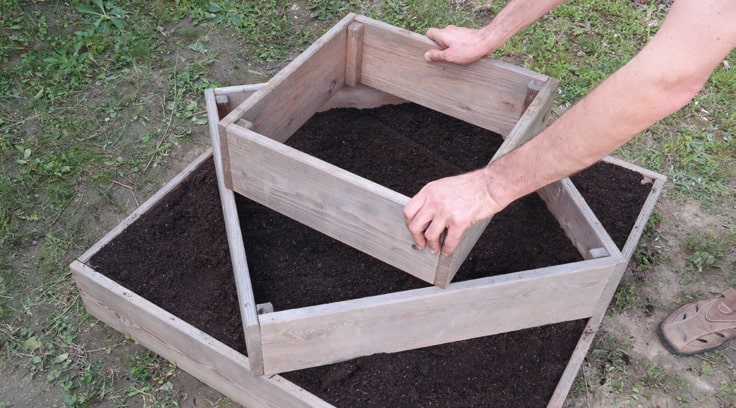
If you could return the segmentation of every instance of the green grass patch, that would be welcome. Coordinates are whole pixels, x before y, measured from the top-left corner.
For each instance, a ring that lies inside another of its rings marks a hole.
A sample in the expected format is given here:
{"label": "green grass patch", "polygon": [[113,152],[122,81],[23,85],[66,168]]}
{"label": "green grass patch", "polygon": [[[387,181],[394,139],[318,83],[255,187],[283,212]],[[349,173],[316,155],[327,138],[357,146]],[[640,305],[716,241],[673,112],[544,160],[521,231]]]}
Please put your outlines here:
{"label": "green grass patch", "polygon": [[694,233],[688,235],[682,245],[685,250],[689,253],[686,265],[688,270],[700,273],[717,267],[720,259],[723,257],[726,247],[726,243],[714,235],[710,232],[700,234]]}

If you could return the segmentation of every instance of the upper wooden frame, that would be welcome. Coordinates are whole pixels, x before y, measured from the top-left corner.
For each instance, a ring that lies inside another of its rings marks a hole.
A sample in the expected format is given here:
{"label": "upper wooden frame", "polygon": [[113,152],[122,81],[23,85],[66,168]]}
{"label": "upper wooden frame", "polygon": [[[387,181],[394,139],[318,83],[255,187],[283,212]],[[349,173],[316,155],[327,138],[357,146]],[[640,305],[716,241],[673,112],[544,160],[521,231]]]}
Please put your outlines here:
{"label": "upper wooden frame", "polygon": [[[402,210],[410,198],[282,144],[315,113],[346,89],[371,89],[362,93],[376,97],[375,104],[400,100],[413,102],[500,134],[506,141],[495,157],[500,157],[539,132],[559,86],[556,79],[492,59],[483,59],[467,66],[424,61],[423,52],[438,46],[426,37],[362,16],[351,14],[342,20],[250,97],[236,105],[230,103],[231,111],[217,124],[225,187],[277,211],[423,280],[443,288],[448,285],[488,223],[478,223],[465,233],[453,257],[417,249],[404,222]],[[372,104],[369,98],[363,105]]]}

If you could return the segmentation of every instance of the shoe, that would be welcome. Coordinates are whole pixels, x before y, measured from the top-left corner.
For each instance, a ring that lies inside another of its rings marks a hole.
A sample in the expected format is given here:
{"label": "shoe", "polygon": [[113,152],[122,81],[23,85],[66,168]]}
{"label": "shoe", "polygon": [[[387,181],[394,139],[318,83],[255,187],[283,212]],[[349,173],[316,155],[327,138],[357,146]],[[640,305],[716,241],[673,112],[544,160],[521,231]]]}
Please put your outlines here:
{"label": "shoe", "polygon": [[682,355],[692,355],[717,349],[723,346],[731,339],[736,338],[736,288],[729,288],[721,297],[707,301],[692,302],[684,305],[673,312],[659,324],[659,331],[662,342],[672,353]]}

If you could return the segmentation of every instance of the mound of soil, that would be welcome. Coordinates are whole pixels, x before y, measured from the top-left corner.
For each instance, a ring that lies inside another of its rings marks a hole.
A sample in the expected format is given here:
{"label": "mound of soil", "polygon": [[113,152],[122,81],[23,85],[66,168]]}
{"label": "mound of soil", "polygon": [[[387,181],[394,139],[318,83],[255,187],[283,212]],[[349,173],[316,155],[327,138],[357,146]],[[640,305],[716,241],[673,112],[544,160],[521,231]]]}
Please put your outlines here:
{"label": "mound of soil", "polygon": [[[369,356],[336,364],[282,374],[286,378],[338,407],[544,407],[550,398],[582,332],[585,319],[398,353]],[[211,160],[89,260],[93,268],[242,353],[246,353],[214,169]],[[463,172],[485,165],[501,143],[500,136],[411,103],[366,110],[340,109],[316,114],[287,144],[409,196],[433,179]],[[257,303],[271,302],[277,311],[423,287],[426,283],[238,195],[237,205]],[[582,259],[536,194],[518,200],[494,218],[453,281],[478,278],[577,261]],[[640,174],[601,162],[572,178],[619,247],[625,243],[651,186],[640,182]]]}

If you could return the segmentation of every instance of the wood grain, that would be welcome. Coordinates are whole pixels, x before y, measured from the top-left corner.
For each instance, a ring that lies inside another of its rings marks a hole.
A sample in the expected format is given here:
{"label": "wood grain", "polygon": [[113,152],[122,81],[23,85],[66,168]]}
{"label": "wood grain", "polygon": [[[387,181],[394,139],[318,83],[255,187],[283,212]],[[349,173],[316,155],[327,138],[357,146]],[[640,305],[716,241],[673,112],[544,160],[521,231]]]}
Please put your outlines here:
{"label": "wood grain", "polygon": [[587,261],[452,284],[446,289],[432,287],[293,310],[279,311],[260,316],[265,374],[283,372],[321,365],[376,353],[401,351],[527,328],[547,324],[590,317],[616,264],[608,258]]}
{"label": "wood grain", "polygon": [[430,252],[415,249],[412,237],[405,225],[402,211],[409,198],[401,194],[299,151],[234,124],[227,129],[228,144],[231,156],[234,190],[244,196],[281,213],[429,283],[433,282],[438,256]]}
{"label": "wood grain", "polygon": [[364,84],[506,136],[516,124],[523,112],[529,81],[534,80],[545,81],[548,77],[488,58],[466,65],[432,62],[427,62],[423,56],[427,50],[438,48],[437,44],[426,37],[362,16],[356,16],[355,21],[364,24],[363,54],[361,80]]}
{"label": "wood grain", "polygon": [[224,136],[224,129],[239,119],[244,119],[252,123],[254,131],[283,143],[297,130],[338,90],[344,86],[346,53],[347,42],[346,35],[347,26],[352,22],[354,15],[349,14],[279,72],[260,89],[238,106],[220,122],[220,133]]}
{"label": "wood grain", "polygon": [[74,261],[71,265],[72,274],[86,308],[89,313],[116,330],[129,335],[138,343],[170,361],[180,368],[243,406],[279,408],[328,407],[333,406],[279,376],[253,376],[250,371],[248,358],[208,335],[105,277],[79,261]]}

